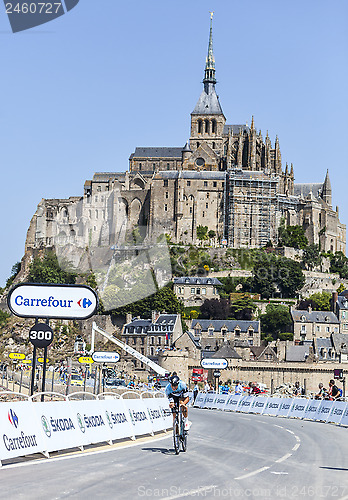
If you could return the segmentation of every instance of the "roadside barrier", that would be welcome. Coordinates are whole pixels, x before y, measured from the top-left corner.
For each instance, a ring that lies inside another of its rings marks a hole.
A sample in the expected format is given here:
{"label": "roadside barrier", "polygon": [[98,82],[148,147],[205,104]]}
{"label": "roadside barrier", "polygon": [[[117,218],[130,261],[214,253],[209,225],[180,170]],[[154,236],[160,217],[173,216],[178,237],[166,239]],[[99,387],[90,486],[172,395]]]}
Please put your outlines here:
{"label": "roadside barrier", "polygon": [[[1,423],[0,450],[0,466],[4,460],[40,452],[48,458],[50,452],[76,448],[82,449],[87,445],[106,442],[111,444],[116,440],[128,438],[135,440],[136,436],[140,436],[172,428],[172,416],[168,406],[168,401],[163,393],[138,393],[134,391],[128,391],[122,395],[111,393],[103,393],[97,396],[83,393],[75,393],[65,396],[59,395],[61,400],[45,402],[37,401],[42,394],[36,394],[23,400],[0,402],[0,419]],[[2,395],[9,395],[9,393],[0,393],[0,401]],[[49,396],[55,393],[45,393],[45,396]],[[21,395],[22,400],[26,397]]]}
{"label": "roadside barrier", "polygon": [[341,426],[348,426],[348,402],[340,401],[317,400],[302,398],[288,398],[238,395],[205,393],[199,392],[193,405],[194,407],[212,409],[217,409],[221,411],[225,411],[258,414],[282,417],[303,419],[328,423],[334,423]]}

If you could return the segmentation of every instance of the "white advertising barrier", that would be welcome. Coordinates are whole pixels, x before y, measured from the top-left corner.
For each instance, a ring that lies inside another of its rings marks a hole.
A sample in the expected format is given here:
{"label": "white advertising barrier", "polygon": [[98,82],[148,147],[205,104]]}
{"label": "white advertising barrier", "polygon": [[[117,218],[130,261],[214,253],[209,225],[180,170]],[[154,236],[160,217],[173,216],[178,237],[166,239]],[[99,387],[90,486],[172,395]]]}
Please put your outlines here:
{"label": "white advertising barrier", "polygon": [[188,392],[189,400],[188,405],[191,406],[192,406],[193,402],[193,397],[194,399],[193,392],[194,391],[190,391]]}
{"label": "white advertising barrier", "polygon": [[218,395],[216,396],[213,408],[221,410],[223,410],[227,401],[229,397],[229,394],[221,394],[223,395]]}
{"label": "white advertising barrier", "polygon": [[34,453],[43,452],[45,449],[45,444],[43,441],[43,435],[36,416],[32,402],[24,401],[26,402],[0,403],[0,419],[1,423],[0,440],[0,461],[6,459]]}
{"label": "white advertising barrier", "polygon": [[225,404],[224,410],[227,411],[237,411],[241,400],[243,399],[243,396],[239,395],[230,395],[228,399]]}
{"label": "white advertising barrier", "polygon": [[133,426],[134,436],[148,434],[153,434],[153,430],[151,422],[145,405],[142,399],[125,399],[124,402],[128,410],[131,420]]}
{"label": "white advertising barrier", "polygon": [[31,403],[35,414],[35,422],[41,429],[43,436],[44,446],[43,450],[49,452],[72,448],[86,444],[78,422],[76,413],[74,413],[69,403],[64,401],[57,402],[43,402]]}
{"label": "white advertising barrier", "polygon": [[250,409],[250,413],[259,414],[263,414],[268,402],[269,398],[260,396],[256,397],[255,398],[252,405]]}
{"label": "white advertising barrier", "polygon": [[289,398],[282,398],[282,401],[278,411],[278,416],[286,417],[288,416],[291,409],[293,403],[293,399]]}
{"label": "white advertising barrier", "polygon": [[79,442],[75,446],[85,445],[102,442],[108,442],[112,440],[111,427],[109,423],[108,418],[105,412],[104,401],[94,400],[88,401],[71,401],[67,403],[71,408],[73,418],[77,420],[78,430],[80,431]]}
{"label": "white advertising barrier", "polygon": [[[167,399],[163,398],[143,398],[142,400],[147,410],[152,426],[154,432],[162,430],[167,428],[168,423],[164,417],[163,410],[163,402],[166,401],[167,407],[169,403]],[[173,421],[171,418],[171,422],[170,427]],[[161,402],[161,399],[165,401]],[[129,401],[128,399],[124,401]],[[162,407],[160,406],[162,402]]]}
{"label": "white advertising barrier", "polygon": [[172,412],[169,407],[169,403],[167,398],[156,398],[157,403],[162,415],[163,420],[164,424],[163,425],[163,429],[167,429],[172,428],[173,424],[173,421]]}
{"label": "white advertising barrier", "polygon": [[293,418],[304,418],[306,414],[306,409],[310,401],[308,399],[302,398],[295,398],[295,399],[288,415],[288,417]]}
{"label": "white advertising barrier", "polygon": [[329,401],[323,400],[321,403],[321,404],[316,415],[316,420],[326,422],[332,409],[333,401]]}
{"label": "white advertising barrier", "polygon": [[348,426],[348,404],[347,406],[343,413],[340,423],[340,425],[344,426]]}
{"label": "white advertising barrier", "polygon": [[242,398],[238,407],[238,411],[249,413],[255,398],[255,396],[246,396]]}
{"label": "white advertising barrier", "polygon": [[216,398],[216,394],[212,393],[207,393],[206,396],[204,403],[204,408],[210,408],[210,410],[213,406]]}
{"label": "white advertising barrier", "polygon": [[105,400],[100,400],[99,403],[103,411],[102,415],[105,415],[107,423],[108,423],[110,430],[111,439],[113,440],[120,439],[128,437],[134,438],[134,431],[130,416],[126,406],[124,400],[120,399],[107,399]]}
{"label": "white advertising barrier", "polygon": [[322,402],[322,400],[309,400],[309,402],[307,406],[305,414],[304,419],[312,420],[316,420],[318,415],[319,410]]}
{"label": "white advertising barrier", "polygon": [[339,401],[334,401],[332,407],[331,411],[327,419],[327,422],[330,422],[338,424],[340,423],[348,403]]}
{"label": "white advertising barrier", "polygon": [[199,392],[196,398],[194,405],[194,407],[204,407],[205,397],[206,399],[207,394],[203,392]]}
{"label": "white advertising barrier", "polygon": [[281,405],[284,400],[281,398],[273,397],[275,398],[269,398],[263,412],[264,415],[268,415],[277,416],[279,412]]}

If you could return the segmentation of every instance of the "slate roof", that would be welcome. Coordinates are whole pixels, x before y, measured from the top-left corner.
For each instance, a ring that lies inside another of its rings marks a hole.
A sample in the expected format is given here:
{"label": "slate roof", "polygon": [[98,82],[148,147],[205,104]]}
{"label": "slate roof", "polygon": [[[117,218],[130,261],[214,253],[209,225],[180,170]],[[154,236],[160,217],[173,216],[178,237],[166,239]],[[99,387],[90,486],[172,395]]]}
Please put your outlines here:
{"label": "slate roof", "polygon": [[323,184],[321,183],[297,183],[299,184],[294,184],[294,194],[302,198],[306,198],[311,192],[315,198],[321,197],[322,187],[323,189]]}
{"label": "slate roof", "polygon": [[217,320],[197,319],[193,319],[191,325],[192,330],[198,322],[202,327],[203,331],[208,331],[208,327],[212,326],[214,329],[214,331],[221,331],[221,328],[225,326],[227,327],[228,331],[234,331],[236,327],[240,327],[241,331],[246,332],[250,326],[252,327],[255,332],[259,332],[259,322],[255,321],[237,320]]}
{"label": "slate roof", "polygon": [[225,124],[223,130],[223,135],[227,135],[232,128],[232,130],[234,135],[239,134],[240,129],[242,129],[243,132],[249,132],[249,126],[245,124],[233,124],[231,125]]}
{"label": "slate roof", "polygon": [[208,94],[204,88],[195,107],[192,114],[196,114],[219,115],[223,114],[223,112],[217,95],[214,86],[210,86]]}
{"label": "slate roof", "polygon": [[226,173],[221,171],[197,171],[185,170],[181,171],[171,170],[167,171],[166,170],[162,171],[155,172],[154,179],[175,179],[179,178],[186,179],[209,180],[220,180],[224,181],[226,177]]}
{"label": "slate roof", "polygon": [[183,147],[136,147],[135,152],[131,154],[130,159],[135,158],[174,158],[181,159]]}
{"label": "slate roof", "polygon": [[[342,309],[348,309],[348,292],[347,290],[339,294],[339,295],[337,300],[339,308]],[[345,294],[347,295],[344,295]]]}
{"label": "slate roof", "polygon": [[237,359],[242,359],[240,355],[237,353],[235,349],[231,347],[229,343],[225,343],[210,357],[214,358],[218,358]]}
{"label": "slate roof", "polygon": [[301,317],[304,316],[306,320],[303,322],[318,323],[335,324],[339,324],[339,321],[337,317],[333,312],[329,311],[314,311],[310,312],[308,311],[294,310],[290,312],[294,322],[302,322]]}
{"label": "slate roof", "polygon": [[348,334],[332,334],[332,342],[334,346],[335,350],[338,354],[343,353],[348,354]]}
{"label": "slate roof", "polygon": [[174,278],[174,284],[201,285],[222,285],[222,284],[217,278],[197,277],[177,277],[179,278]]}
{"label": "slate roof", "polygon": [[285,361],[294,362],[302,362],[306,361],[306,358],[309,354],[309,345],[304,345],[302,346],[288,346],[286,350],[286,356]]}
{"label": "slate roof", "polygon": [[134,319],[129,323],[124,326],[124,330],[123,334],[153,334],[173,331],[177,319],[177,315],[163,314],[158,317],[154,324],[151,319]]}
{"label": "slate roof", "polygon": [[95,172],[93,176],[93,182],[107,182],[111,179],[121,179],[125,177],[125,172]]}
{"label": "slate roof", "polygon": [[315,340],[316,348],[316,353],[318,356],[318,360],[323,360],[332,359],[327,356],[325,359],[322,354],[322,348],[326,348],[328,355],[328,350],[333,348],[334,347],[331,338],[318,338]]}

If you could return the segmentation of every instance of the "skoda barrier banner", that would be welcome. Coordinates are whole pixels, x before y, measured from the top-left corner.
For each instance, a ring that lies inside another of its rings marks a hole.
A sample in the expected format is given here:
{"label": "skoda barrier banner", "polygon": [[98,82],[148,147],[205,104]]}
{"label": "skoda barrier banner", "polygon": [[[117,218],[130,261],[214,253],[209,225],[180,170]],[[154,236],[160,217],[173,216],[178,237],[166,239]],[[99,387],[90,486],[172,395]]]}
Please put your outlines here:
{"label": "skoda barrier banner", "polygon": [[254,396],[246,396],[242,398],[238,407],[238,411],[245,412],[249,413],[254,399]]}
{"label": "skoda barrier banner", "polygon": [[223,410],[225,406],[227,399],[228,401],[229,395],[227,394],[226,394],[217,395],[217,396],[215,400],[214,405],[213,407],[220,410]]}
{"label": "skoda barrier banner", "polygon": [[110,441],[112,439],[111,426],[109,423],[108,415],[106,414],[104,406],[102,405],[103,401],[95,400],[88,401],[70,401],[69,403],[73,416],[77,421],[78,429],[80,433],[80,441],[79,445],[84,445]]}
{"label": "skoda barrier banner", "polygon": [[134,436],[148,434],[153,434],[152,426],[147,410],[143,400],[139,399],[129,399],[125,400],[133,427]]}
{"label": "skoda barrier banner", "polygon": [[340,423],[347,405],[347,402],[335,401],[334,400],[331,411],[327,419],[327,422],[330,422],[338,424]]}
{"label": "skoda barrier banner", "polygon": [[[142,400],[147,410],[152,426],[154,432],[165,429],[168,424],[168,422],[163,413],[160,404],[161,403],[160,399],[165,399],[163,398],[143,398]],[[173,426],[173,419],[171,418],[170,424],[168,428]]]}
{"label": "skoda barrier banner", "polygon": [[244,396],[236,395],[231,395],[226,402],[225,406],[225,410],[230,411],[237,411],[239,403],[243,397]]}
{"label": "skoda barrier banner", "polygon": [[269,398],[258,396],[259,397],[255,397],[251,407],[250,409],[250,413],[252,413],[263,414],[267,404]]}
{"label": "skoda barrier banner", "polygon": [[322,403],[319,408],[316,416],[316,420],[326,422],[331,410],[333,403],[334,402],[330,401],[323,400]]}
{"label": "skoda barrier banner", "polygon": [[269,398],[268,402],[267,403],[263,412],[264,415],[278,415],[282,401],[285,401],[281,398]]}
{"label": "skoda barrier banner", "polygon": [[288,417],[295,418],[304,418],[306,410],[309,400],[304,398],[296,398],[294,401],[290,411],[288,415]]}
{"label": "skoda barrier banner", "polygon": [[204,407],[205,397],[206,399],[207,394],[203,392],[199,392],[196,398],[194,405],[194,407]]}
{"label": "skoda barrier banner", "polygon": [[43,402],[31,403],[36,414],[37,421],[40,426],[43,433],[44,446],[43,450],[48,452],[72,448],[81,445],[83,440],[76,416],[73,412],[69,403],[64,401],[58,402]]}
{"label": "skoda barrier banner", "polygon": [[106,421],[109,428],[109,433],[112,440],[120,439],[127,437],[134,437],[134,432],[129,413],[125,404],[124,400],[120,399],[109,399],[98,401],[101,409],[101,415],[105,415]]}
{"label": "skoda barrier banner", "polygon": [[45,449],[45,444],[43,441],[43,435],[34,410],[33,403],[25,401],[26,402],[14,402],[10,403],[4,402],[0,403],[1,438],[0,439],[0,461],[9,458],[21,456],[41,452]]}
{"label": "skoda barrier banner", "polygon": [[345,410],[344,410],[342,418],[340,422],[340,425],[348,426],[348,404]]}
{"label": "skoda barrier banner", "polygon": [[322,400],[309,400],[309,402],[306,408],[304,419],[315,420],[317,419],[318,412],[322,402]]}
{"label": "skoda barrier banner", "polygon": [[209,408],[211,409],[214,403],[216,396],[214,393],[207,393],[204,403],[204,408]]}
{"label": "skoda barrier banner", "polygon": [[293,400],[289,398],[283,398],[278,412],[278,416],[288,417],[286,416],[288,416],[292,406],[293,402]]}

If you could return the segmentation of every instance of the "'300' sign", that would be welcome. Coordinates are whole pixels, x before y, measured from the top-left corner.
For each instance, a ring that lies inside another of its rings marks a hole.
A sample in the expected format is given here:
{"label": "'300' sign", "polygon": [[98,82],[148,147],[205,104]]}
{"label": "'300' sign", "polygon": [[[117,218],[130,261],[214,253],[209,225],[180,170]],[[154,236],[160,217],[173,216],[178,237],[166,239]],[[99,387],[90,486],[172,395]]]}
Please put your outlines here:
{"label": "'300' sign", "polygon": [[51,328],[46,324],[36,323],[29,333],[29,340],[35,347],[42,348],[49,346],[53,340],[53,332]]}

